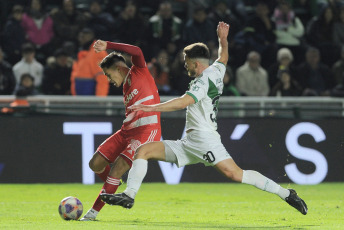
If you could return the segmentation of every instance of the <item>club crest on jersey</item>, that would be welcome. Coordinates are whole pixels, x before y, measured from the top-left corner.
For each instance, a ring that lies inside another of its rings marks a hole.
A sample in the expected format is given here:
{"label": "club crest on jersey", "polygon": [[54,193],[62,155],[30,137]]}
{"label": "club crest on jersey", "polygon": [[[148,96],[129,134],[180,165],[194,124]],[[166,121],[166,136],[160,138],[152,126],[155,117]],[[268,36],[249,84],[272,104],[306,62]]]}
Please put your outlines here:
{"label": "club crest on jersey", "polygon": [[192,86],[192,91],[198,91],[200,87],[196,85]]}
{"label": "club crest on jersey", "polygon": [[131,86],[131,79],[129,77],[127,80],[128,85]]}
{"label": "club crest on jersey", "polygon": [[137,95],[139,91],[136,89],[133,90],[133,91],[128,94],[125,98],[124,105],[126,106],[135,96],[136,95]]}

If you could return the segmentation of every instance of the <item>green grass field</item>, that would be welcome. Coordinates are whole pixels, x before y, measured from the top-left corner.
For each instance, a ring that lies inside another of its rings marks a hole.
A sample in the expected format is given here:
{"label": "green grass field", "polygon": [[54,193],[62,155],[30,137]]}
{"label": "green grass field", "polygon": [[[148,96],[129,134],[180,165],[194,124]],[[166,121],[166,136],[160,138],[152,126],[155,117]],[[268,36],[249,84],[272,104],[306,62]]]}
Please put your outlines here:
{"label": "green grass field", "polygon": [[[249,185],[230,183],[225,184],[211,183],[185,183],[177,185],[170,185],[159,183],[147,183],[143,184],[132,209],[128,210],[121,207],[106,205],[98,216],[98,222],[63,221],[57,211],[60,200],[67,196],[76,196],[81,200],[84,206],[84,214],[92,205],[101,185],[63,184],[0,184],[0,229],[91,229],[95,230],[106,229],[223,229],[344,229],[344,183],[324,183],[316,186],[282,185],[286,187],[293,187],[307,203],[309,211],[306,216],[302,215],[277,196],[259,190]],[[125,190],[123,184],[118,191]]]}

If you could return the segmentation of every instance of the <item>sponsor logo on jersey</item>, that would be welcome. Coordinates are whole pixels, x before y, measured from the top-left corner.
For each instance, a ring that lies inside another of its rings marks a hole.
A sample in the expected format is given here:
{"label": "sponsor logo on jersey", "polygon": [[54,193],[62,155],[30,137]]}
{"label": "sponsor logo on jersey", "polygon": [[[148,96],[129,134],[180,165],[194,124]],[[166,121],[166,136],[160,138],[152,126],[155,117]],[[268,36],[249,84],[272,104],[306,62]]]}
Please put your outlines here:
{"label": "sponsor logo on jersey", "polygon": [[126,106],[135,96],[136,95],[137,95],[139,91],[136,89],[133,90],[133,91],[128,94],[125,98],[124,105]]}

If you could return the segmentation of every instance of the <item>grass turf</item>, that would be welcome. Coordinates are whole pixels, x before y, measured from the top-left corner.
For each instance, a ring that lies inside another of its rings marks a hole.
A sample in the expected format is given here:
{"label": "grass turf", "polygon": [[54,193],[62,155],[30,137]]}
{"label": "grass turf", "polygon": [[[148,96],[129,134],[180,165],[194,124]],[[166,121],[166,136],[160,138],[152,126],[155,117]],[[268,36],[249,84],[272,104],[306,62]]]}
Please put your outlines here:
{"label": "grass turf", "polygon": [[[306,202],[309,209],[308,215],[304,216],[275,195],[264,192],[247,185],[231,183],[224,184],[214,183],[184,183],[177,185],[168,185],[160,183],[147,183],[143,184],[132,209],[128,210],[121,207],[106,205],[100,213],[97,222],[65,221],[61,219],[57,211],[60,200],[68,196],[76,196],[82,201],[84,208],[84,214],[92,205],[102,185],[62,184],[0,184],[0,229],[91,229],[95,230],[102,229],[217,229],[334,229],[344,229],[344,183],[325,183],[313,186],[285,185],[283,187],[293,187]],[[118,191],[125,190],[123,184]]]}

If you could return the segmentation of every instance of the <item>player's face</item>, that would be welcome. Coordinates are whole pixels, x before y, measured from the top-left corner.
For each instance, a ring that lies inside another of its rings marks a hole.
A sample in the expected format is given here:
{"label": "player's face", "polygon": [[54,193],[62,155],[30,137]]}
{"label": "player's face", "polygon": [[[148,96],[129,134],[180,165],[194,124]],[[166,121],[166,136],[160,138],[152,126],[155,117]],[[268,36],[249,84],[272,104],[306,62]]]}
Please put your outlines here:
{"label": "player's face", "polygon": [[120,68],[116,66],[115,68],[104,68],[103,71],[104,73],[107,77],[109,82],[115,86],[118,87],[120,87],[123,81],[123,79],[120,73],[119,69]]}
{"label": "player's face", "polygon": [[196,63],[184,55],[184,59],[185,63],[184,67],[185,67],[188,73],[188,76],[193,77],[197,76],[196,75]]}

